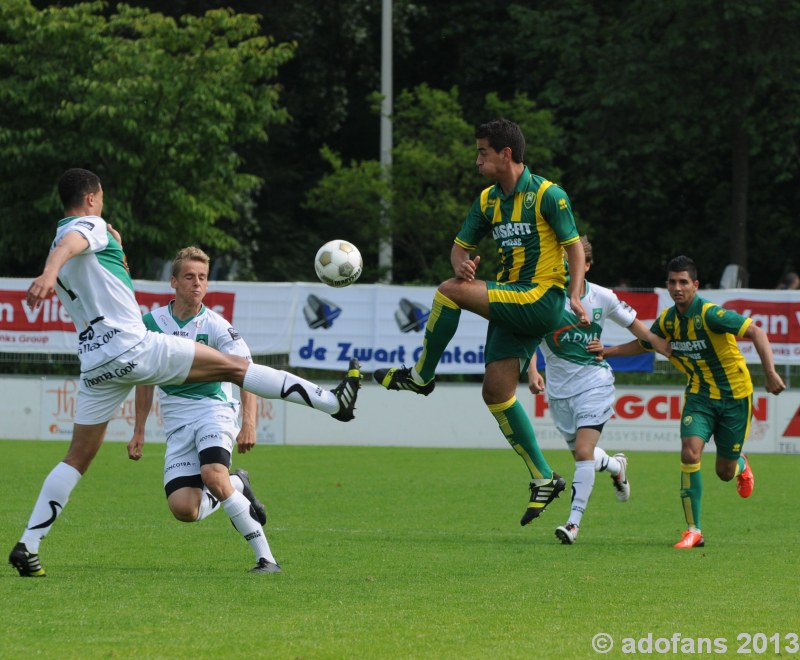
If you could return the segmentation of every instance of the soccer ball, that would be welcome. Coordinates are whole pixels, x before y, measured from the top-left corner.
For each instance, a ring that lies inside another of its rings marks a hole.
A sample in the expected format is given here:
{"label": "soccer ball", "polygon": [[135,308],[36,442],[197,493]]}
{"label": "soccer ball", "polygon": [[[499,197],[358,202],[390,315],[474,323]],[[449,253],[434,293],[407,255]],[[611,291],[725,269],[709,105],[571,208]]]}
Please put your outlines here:
{"label": "soccer ball", "polygon": [[316,273],[321,282],[333,287],[345,287],[356,281],[361,274],[363,266],[362,258],[358,249],[350,242],[337,239],[325,243],[317,252],[314,264]]}

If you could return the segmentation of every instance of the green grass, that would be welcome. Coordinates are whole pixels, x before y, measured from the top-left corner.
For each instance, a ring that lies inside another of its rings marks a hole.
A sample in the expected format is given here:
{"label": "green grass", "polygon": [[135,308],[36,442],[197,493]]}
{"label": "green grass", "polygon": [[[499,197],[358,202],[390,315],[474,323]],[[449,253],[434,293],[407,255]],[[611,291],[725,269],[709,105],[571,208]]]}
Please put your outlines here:
{"label": "green grass", "polygon": [[[278,575],[249,575],[253,555],[222,512],[198,524],[182,524],[170,518],[161,487],[163,445],[151,445],[141,463],[127,461],[124,443],[107,443],[40,550],[48,578],[22,580],[9,565],[0,574],[2,657],[127,658],[470,658],[595,657],[590,642],[598,631],[613,635],[617,647],[605,657],[619,657],[623,637],[724,637],[733,656],[738,633],[800,633],[800,527],[797,522],[799,456],[753,456],[756,493],[746,501],[714,476],[711,453],[705,460],[704,549],[673,550],[684,524],[678,497],[678,454],[629,453],[632,501],[619,505],[606,475],[600,475],[576,546],[560,546],[552,531],[567,518],[568,498],[557,500],[541,519],[522,529],[517,522],[527,500],[527,472],[513,451],[319,447],[260,447],[235,463],[250,470],[256,490],[269,507],[268,537],[284,572]],[[18,540],[45,474],[66,450],[63,442],[2,442],[5,469],[0,526],[6,552]],[[547,452],[554,468],[571,477],[571,457],[565,452]]]}

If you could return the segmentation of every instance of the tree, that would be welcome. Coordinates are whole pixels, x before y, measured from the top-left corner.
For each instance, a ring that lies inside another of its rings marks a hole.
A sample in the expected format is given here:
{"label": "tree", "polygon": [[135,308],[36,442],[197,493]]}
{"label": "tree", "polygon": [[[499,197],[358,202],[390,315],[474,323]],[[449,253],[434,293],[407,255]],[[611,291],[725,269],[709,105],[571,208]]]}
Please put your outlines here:
{"label": "tree", "polygon": [[108,192],[107,216],[122,232],[124,241],[136,248],[127,252],[135,277],[152,276],[151,259],[170,258],[177,248],[193,243],[218,251],[246,253],[253,194],[260,185],[260,177],[243,169],[242,148],[268,140],[267,128],[287,120],[274,80],[279,66],[291,59],[293,44],[277,44],[262,34],[256,17],[225,10],[209,11],[200,17],[187,16],[177,20],[120,4],[116,12],[104,17],[102,2],[36,11],[27,0],[7,0],[0,7],[0,105],[5,113],[0,130],[0,203],[6,212],[0,217],[2,265],[6,274],[35,274],[61,208],[53,189],[58,175],[69,166],[83,166],[99,173]]}
{"label": "tree", "polygon": [[[434,284],[451,277],[450,249],[471,202],[488,183],[474,169],[475,151],[474,129],[463,119],[457,87],[447,91],[421,86],[401,92],[395,101],[393,162],[390,173],[390,187],[385,191],[378,159],[344,165],[341,159],[326,150],[326,158],[333,169],[309,193],[306,206],[316,212],[322,224],[336,222],[337,228],[368,254],[376,252],[380,226],[378,220],[381,197],[385,196],[389,201],[392,238],[396,257],[393,275],[396,283]],[[494,93],[485,98],[486,117],[514,116],[530,139],[526,153],[540,164],[536,171],[554,178],[558,173],[551,160],[560,136],[549,112],[537,110],[535,104],[522,94],[504,102]],[[496,245],[487,238],[476,252],[482,256],[480,276],[492,280],[499,266]],[[367,278],[378,274],[365,268]]]}
{"label": "tree", "polygon": [[[774,257],[788,253],[786,247],[772,237],[790,232],[800,210],[785,181],[798,178],[798,123],[796,109],[800,94],[800,45],[795,37],[800,23],[798,3],[780,0],[751,3],[741,0],[661,3],[572,0],[537,10],[516,6],[510,10],[530,50],[522,52],[517,65],[532,71],[527,83],[540,90],[543,103],[554,110],[568,143],[570,190],[575,190],[576,207],[590,212],[599,231],[594,244],[618,272],[644,286],[662,281],[666,260],[680,252],[696,255],[702,263],[705,282],[716,283],[726,262],[743,264],[754,274],[750,284],[771,287],[787,261]],[[614,273],[599,261],[596,272],[610,280]],[[764,236],[766,217],[772,225],[771,236]],[[748,252],[747,246],[759,242],[761,250]],[[758,225],[747,222],[755,212]]]}

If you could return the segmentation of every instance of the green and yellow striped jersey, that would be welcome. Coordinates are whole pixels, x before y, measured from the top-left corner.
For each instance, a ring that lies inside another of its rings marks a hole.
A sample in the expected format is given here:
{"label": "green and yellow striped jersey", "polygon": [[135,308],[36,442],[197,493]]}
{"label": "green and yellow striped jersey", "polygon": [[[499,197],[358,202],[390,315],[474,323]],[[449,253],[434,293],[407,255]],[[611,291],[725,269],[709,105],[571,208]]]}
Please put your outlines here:
{"label": "green and yellow striped jersey", "polygon": [[675,306],[665,309],[652,325],[651,330],[668,341],[672,348],[671,362],[687,376],[686,393],[702,395],[712,399],[734,398],[741,399],[750,396],[753,391],[752,381],[744,358],[738,347],[735,336],[742,337],[753,320],[696,296],[685,313],[681,314]]}
{"label": "green and yellow striped jersey", "polygon": [[533,282],[565,288],[566,276],[563,247],[578,241],[579,237],[568,196],[562,188],[529,171],[526,166],[512,194],[504,195],[499,183],[486,188],[473,203],[454,242],[469,251],[476,249],[478,242],[490,233],[497,243],[502,265],[497,275],[497,282]]}

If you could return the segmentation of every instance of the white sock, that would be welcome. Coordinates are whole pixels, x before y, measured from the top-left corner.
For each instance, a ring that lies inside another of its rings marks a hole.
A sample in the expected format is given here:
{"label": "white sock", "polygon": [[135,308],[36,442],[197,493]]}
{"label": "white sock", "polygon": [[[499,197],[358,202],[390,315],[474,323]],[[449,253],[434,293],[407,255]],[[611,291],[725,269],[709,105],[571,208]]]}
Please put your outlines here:
{"label": "white sock", "polygon": [[198,515],[196,521],[202,520],[216,512],[220,507],[220,501],[209,491],[207,487],[204,487],[202,492]]}
{"label": "white sock", "polygon": [[229,498],[222,502],[225,510],[234,526],[250,545],[257,561],[262,557],[273,563],[277,563],[271,552],[270,547],[263,529],[259,522],[250,515],[250,502],[238,491],[232,494]]}
{"label": "white sock", "polygon": [[[598,447],[594,447],[594,453],[595,467],[593,468],[599,472],[603,472],[604,470],[609,473],[612,477],[616,477],[622,469],[622,464],[615,458],[606,454],[606,452]],[[601,457],[598,461],[598,454]]]}
{"label": "white sock", "polygon": [[621,465],[617,459],[609,455],[600,447],[596,446],[594,450],[595,471],[597,472],[606,471],[613,476],[618,475],[621,469]]}
{"label": "white sock", "polygon": [[244,489],[244,484],[242,480],[238,474],[230,474],[230,482],[237,492],[243,493]]}
{"label": "white sock", "polygon": [[248,368],[243,381],[243,388],[263,398],[272,399],[283,399],[290,402],[305,405],[320,410],[329,414],[334,414],[339,411],[340,405],[332,391],[326,390],[315,384],[285,371],[274,369],[270,367],[251,363]]}
{"label": "white sock", "polygon": [[27,526],[20,540],[25,544],[30,553],[38,553],[40,542],[47,534],[67,503],[72,491],[82,476],[79,471],[66,463],[60,462],[51,471],[45,479]]}
{"label": "white sock", "polygon": [[595,477],[595,461],[591,460],[585,461],[576,461],[572,487],[573,493],[570,513],[568,521],[569,522],[579,526],[593,488]]}

